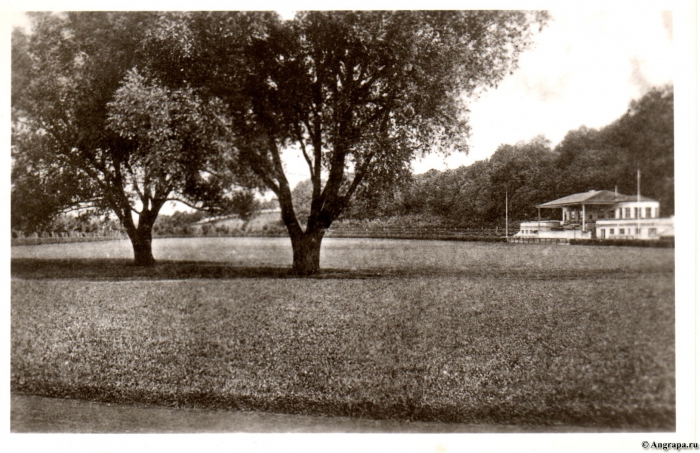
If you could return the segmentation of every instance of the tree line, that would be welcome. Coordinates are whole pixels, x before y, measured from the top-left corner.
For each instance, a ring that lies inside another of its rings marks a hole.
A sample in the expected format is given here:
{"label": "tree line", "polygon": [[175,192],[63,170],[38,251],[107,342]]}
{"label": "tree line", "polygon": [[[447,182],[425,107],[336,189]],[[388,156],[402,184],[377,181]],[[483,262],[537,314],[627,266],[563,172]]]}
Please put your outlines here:
{"label": "tree line", "polygon": [[[631,102],[627,111],[620,118],[600,129],[584,127],[570,131],[561,142],[554,147],[544,137],[537,137],[527,142],[501,145],[490,158],[467,166],[445,171],[432,170],[408,179],[403,184],[359,198],[345,216],[356,219],[416,215],[432,218],[443,223],[471,227],[491,227],[503,224],[505,216],[505,199],[508,192],[510,219],[516,221],[537,219],[536,205],[572,194],[594,190],[615,190],[632,196],[637,193],[637,168],[641,171],[641,195],[660,200],[662,216],[674,215],[674,128],[673,87],[669,85],[651,89],[639,99]],[[558,218],[559,212],[541,210],[542,217]]]}

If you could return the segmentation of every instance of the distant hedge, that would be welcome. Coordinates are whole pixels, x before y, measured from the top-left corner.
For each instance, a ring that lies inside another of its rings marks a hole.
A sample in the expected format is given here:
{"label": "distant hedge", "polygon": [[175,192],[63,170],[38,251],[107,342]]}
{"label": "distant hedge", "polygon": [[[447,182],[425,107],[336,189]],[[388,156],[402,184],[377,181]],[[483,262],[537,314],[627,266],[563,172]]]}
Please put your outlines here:
{"label": "distant hedge", "polygon": [[670,239],[650,240],[630,239],[570,239],[570,245],[582,245],[613,246],[651,247],[652,248],[675,248],[675,239]]}

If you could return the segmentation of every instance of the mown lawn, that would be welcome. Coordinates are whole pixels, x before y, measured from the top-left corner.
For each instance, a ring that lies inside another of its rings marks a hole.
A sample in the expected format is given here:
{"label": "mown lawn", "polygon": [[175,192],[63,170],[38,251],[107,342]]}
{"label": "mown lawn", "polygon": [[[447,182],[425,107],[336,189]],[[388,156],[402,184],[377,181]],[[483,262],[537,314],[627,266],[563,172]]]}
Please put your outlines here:
{"label": "mown lawn", "polygon": [[675,426],[674,279],[673,250],[657,249],[341,239],[325,240],[322,255],[323,274],[315,278],[296,278],[287,272],[292,258],[287,239],[215,238],[154,241],[154,255],[162,261],[154,270],[131,267],[122,243],[76,244],[13,248],[11,390],[36,395],[169,405],[452,422],[600,426],[636,430],[673,430]]}

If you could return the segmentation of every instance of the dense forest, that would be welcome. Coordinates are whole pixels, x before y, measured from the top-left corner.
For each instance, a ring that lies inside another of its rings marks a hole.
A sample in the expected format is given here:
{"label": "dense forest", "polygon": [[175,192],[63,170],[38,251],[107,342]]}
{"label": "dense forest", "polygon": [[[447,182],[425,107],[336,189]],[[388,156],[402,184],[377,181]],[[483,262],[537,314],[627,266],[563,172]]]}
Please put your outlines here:
{"label": "dense forest", "polygon": [[[365,219],[405,216],[419,216],[448,224],[472,227],[486,227],[502,224],[505,214],[505,196],[508,191],[510,218],[515,221],[537,218],[536,205],[568,195],[591,190],[615,190],[627,194],[637,194],[637,168],[641,171],[641,195],[660,200],[662,216],[674,215],[674,121],[673,86],[663,86],[649,90],[641,99],[632,101],[626,113],[612,123],[600,129],[584,127],[570,131],[560,143],[553,147],[543,136],[512,145],[502,144],[490,158],[467,166],[445,171],[432,170],[408,179],[391,190],[382,189],[366,194],[355,202],[344,218]],[[542,217],[558,217],[558,212],[542,210]]]}

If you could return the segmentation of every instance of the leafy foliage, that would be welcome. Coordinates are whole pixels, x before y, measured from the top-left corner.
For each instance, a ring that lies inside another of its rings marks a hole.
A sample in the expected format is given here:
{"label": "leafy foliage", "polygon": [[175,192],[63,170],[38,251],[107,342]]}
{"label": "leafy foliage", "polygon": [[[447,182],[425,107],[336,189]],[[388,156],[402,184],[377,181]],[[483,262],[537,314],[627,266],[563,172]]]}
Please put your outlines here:
{"label": "leafy foliage", "polygon": [[46,137],[41,135],[33,135],[15,131],[13,135],[12,152],[13,164],[11,176],[13,184],[11,194],[11,226],[13,230],[31,233],[44,231],[49,228],[55,218],[71,206],[78,205],[82,198],[79,194],[89,195],[89,191],[75,173],[69,171],[51,159],[47,159],[39,152],[46,143]]}
{"label": "leafy foliage", "polygon": [[[499,11],[339,11],[298,13],[293,21],[281,21],[274,13],[180,13],[161,16],[145,45],[159,78],[170,87],[190,85],[222,101],[227,108],[228,126],[238,159],[254,172],[278,198],[295,251],[294,267],[301,273],[317,272],[322,233],[347,207],[362,184],[368,190],[376,180],[396,181],[407,169],[412,158],[437,147],[445,151],[465,149],[469,129],[466,120],[466,100],[481,89],[497,84],[516,64],[519,54],[530,45],[534,25],[543,25],[547,19],[546,13]],[[300,222],[280,157],[280,149],[296,145],[308,164],[312,191],[304,228]]]}
{"label": "leafy foliage", "polygon": [[491,195],[492,203],[487,219],[493,221],[504,218],[505,212],[505,201],[506,190],[508,195],[509,211],[515,218],[531,218],[537,215],[537,211],[534,205],[541,203],[541,199],[549,200],[554,196],[557,180],[552,178],[552,170],[556,155],[552,152],[548,141],[541,137],[537,137],[529,142],[512,145],[502,145],[489,160],[491,171]]}
{"label": "leafy foliage", "polygon": [[161,235],[188,235],[192,233],[192,224],[204,218],[205,217],[205,213],[201,211],[189,212],[176,211],[171,215],[161,215],[156,221],[154,225],[154,233]]}
{"label": "leafy foliage", "polygon": [[[152,264],[151,229],[165,201],[176,199],[192,205],[215,208],[225,200],[228,210],[240,199],[249,202],[251,197],[232,193],[233,173],[217,174],[214,170],[224,168],[224,161],[214,159],[225,144],[218,131],[217,109],[212,100],[204,101],[193,90],[186,87],[172,91],[159,86],[157,79],[148,76],[147,60],[141,51],[146,34],[159,16],[154,13],[71,12],[63,14],[32,13],[32,34],[13,33],[13,88],[13,192],[15,225],[30,229],[40,228],[65,209],[77,206],[111,210],[119,219],[132,241],[137,264]],[[43,183],[38,190],[32,186],[38,182]]]}
{"label": "leafy foliage", "polygon": [[642,174],[642,186],[644,194],[660,200],[662,212],[666,215],[672,215],[674,211],[674,97],[673,85],[666,85],[661,87],[653,88],[640,99],[632,102],[627,112],[617,121],[601,132],[605,140],[624,152],[622,160],[625,164],[625,179],[618,175],[621,180],[621,187],[630,194],[636,191],[636,169],[640,169]]}
{"label": "leafy foliage", "polygon": [[[135,194],[129,190],[136,185],[130,179],[132,144],[107,128],[108,104],[126,72],[137,63],[136,57],[144,22],[149,22],[150,14],[84,13],[53,14],[49,13],[35,13],[31,16],[33,29],[31,34],[13,43],[13,51],[20,55],[14,60],[31,63],[14,69],[26,78],[24,89],[14,93],[12,101],[16,128],[35,138],[30,141],[19,141],[14,153],[20,157],[13,163],[18,172],[32,172],[34,163],[59,169],[79,183],[83,190],[74,192],[62,202],[83,202],[99,208],[107,208],[113,210],[134,240],[138,234],[131,211],[138,212],[141,230],[156,216],[166,194],[150,192],[140,212],[132,204]],[[72,186],[66,184],[63,190],[70,190]],[[18,191],[24,185],[16,185]]]}

